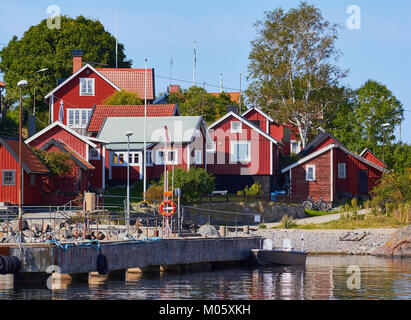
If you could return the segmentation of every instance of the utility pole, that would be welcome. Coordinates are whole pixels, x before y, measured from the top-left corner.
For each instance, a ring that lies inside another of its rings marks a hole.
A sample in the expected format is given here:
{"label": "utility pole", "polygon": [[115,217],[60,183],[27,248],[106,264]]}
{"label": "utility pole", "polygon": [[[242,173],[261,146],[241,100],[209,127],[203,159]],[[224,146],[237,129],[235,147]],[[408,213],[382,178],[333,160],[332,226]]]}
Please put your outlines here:
{"label": "utility pole", "polygon": [[220,93],[224,92],[223,91],[223,75],[221,72],[220,77]]}
{"label": "utility pole", "polygon": [[145,202],[146,198],[147,182],[147,177],[146,173],[147,173],[146,169],[147,161],[147,132],[147,59],[145,59],[145,103],[144,124],[144,134],[143,161],[143,199]]}
{"label": "utility pole", "polygon": [[240,73],[240,90],[239,105],[239,113],[241,116],[242,112],[242,98],[241,100],[242,94],[242,73]]}
{"label": "utility pole", "polygon": [[172,79],[172,72],[173,62],[173,58],[170,58],[170,71],[169,88],[170,88],[172,81],[171,83]]}

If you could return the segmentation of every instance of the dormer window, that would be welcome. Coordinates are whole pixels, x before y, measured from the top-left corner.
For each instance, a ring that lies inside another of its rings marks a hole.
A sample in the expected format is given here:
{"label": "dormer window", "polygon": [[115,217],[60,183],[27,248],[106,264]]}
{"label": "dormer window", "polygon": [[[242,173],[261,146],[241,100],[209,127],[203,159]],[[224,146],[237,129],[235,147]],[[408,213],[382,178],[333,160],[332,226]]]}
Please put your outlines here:
{"label": "dormer window", "polygon": [[94,96],[95,94],[95,78],[80,78],[80,96]]}

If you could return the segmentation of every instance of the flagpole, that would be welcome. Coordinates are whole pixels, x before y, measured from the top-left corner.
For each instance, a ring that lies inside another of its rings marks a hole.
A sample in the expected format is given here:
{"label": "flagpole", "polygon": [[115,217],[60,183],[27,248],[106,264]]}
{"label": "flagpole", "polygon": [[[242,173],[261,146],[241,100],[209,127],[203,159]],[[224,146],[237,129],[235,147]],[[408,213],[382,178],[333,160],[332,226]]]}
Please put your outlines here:
{"label": "flagpole", "polygon": [[147,145],[146,147],[147,141],[147,59],[145,59],[145,105],[144,126],[144,148],[143,163],[143,199],[146,200],[146,196],[147,180],[146,172],[147,158],[146,160],[147,154],[147,149],[146,151]]}
{"label": "flagpole", "polygon": [[195,85],[195,81],[196,65],[196,41],[194,41],[194,46],[193,61],[193,86]]}

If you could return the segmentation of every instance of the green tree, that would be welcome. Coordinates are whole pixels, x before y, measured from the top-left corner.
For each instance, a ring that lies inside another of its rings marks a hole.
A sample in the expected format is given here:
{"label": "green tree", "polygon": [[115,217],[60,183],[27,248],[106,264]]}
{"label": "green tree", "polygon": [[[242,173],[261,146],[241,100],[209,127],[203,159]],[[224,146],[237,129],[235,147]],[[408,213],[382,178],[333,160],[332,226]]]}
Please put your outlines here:
{"label": "green tree", "polygon": [[[393,152],[395,148],[390,146],[395,138],[395,127],[400,124],[403,119],[404,110],[401,103],[385,85],[373,80],[369,80],[357,90],[353,92],[348,92],[345,101],[340,107],[327,124],[327,129],[332,133],[351,150],[358,153],[366,147],[382,159],[382,147],[384,135],[385,135],[386,155],[388,155],[390,150]],[[387,123],[391,125],[386,128],[382,126]]]}
{"label": "green tree", "polygon": [[318,126],[318,120],[323,118],[328,109],[332,108],[333,96],[329,97],[326,93],[338,84],[340,79],[346,76],[346,71],[342,71],[335,63],[339,56],[339,52],[335,48],[338,26],[325,21],[319,9],[302,1],[298,8],[292,9],[287,12],[280,8],[270,12],[266,12],[264,21],[259,21],[255,24],[258,36],[251,44],[249,71],[249,77],[252,81],[246,92],[249,102],[260,107],[280,123],[290,123],[297,128],[304,148],[310,135]]}
{"label": "green tree", "polygon": [[[199,199],[203,196],[210,193],[215,190],[215,177],[211,174],[208,173],[205,169],[192,167],[189,171],[187,171],[181,168],[175,168],[174,175],[174,188],[180,188],[182,192],[182,195],[186,201],[186,202],[191,203]],[[172,175],[170,171],[169,176],[169,186],[173,185],[172,184]],[[164,176],[162,175],[159,182],[160,185],[164,185]]]}
{"label": "green tree", "polygon": [[226,112],[227,105],[236,105],[236,103],[232,101],[230,95],[227,93],[223,92],[217,96],[210,94],[203,88],[197,86],[193,86],[189,88],[176,93],[171,93],[169,97],[169,103],[178,103],[182,116],[197,116],[201,115],[207,123],[211,123],[223,116]]}
{"label": "green tree", "polygon": [[[49,107],[44,104],[44,96],[56,86],[58,79],[68,78],[72,73],[72,49],[82,49],[84,53],[83,60],[97,66],[115,67],[115,37],[110,34],[99,21],[90,19],[80,16],[74,19],[67,16],[61,16],[61,29],[48,29],[46,19],[42,20],[38,25],[32,26],[26,31],[20,39],[15,35],[0,52],[0,70],[4,75],[4,81],[7,85],[6,94],[9,99],[16,102],[19,96],[19,91],[16,85],[19,80],[24,79],[28,80],[29,86],[24,90],[25,98],[23,104],[25,111],[24,118],[26,117],[28,110],[32,110],[33,105],[34,83],[36,87],[36,109],[40,112],[47,112]],[[131,61],[126,60],[123,44],[119,44],[118,57],[118,67],[131,67]],[[35,74],[36,71],[47,67],[48,71]],[[35,84],[34,75],[37,79],[36,83]]]}
{"label": "green tree", "polygon": [[137,94],[137,93],[125,91],[121,90],[122,91],[117,91],[113,93],[113,94],[103,101],[103,105],[140,105],[144,103],[144,100],[140,98]]}
{"label": "green tree", "polygon": [[47,166],[51,173],[59,176],[70,173],[72,170],[74,165],[69,154],[61,151],[54,151],[48,152],[42,149],[32,148],[31,150],[38,156],[43,163]]}

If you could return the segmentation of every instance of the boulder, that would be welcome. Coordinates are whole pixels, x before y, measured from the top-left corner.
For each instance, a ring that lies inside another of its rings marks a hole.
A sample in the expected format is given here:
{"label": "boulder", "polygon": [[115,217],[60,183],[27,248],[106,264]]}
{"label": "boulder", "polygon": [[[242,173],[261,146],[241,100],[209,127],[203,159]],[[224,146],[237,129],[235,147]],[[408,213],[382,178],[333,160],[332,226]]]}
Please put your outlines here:
{"label": "boulder", "polygon": [[407,258],[411,258],[411,226],[406,227],[397,231],[388,239],[387,243],[382,246],[376,248],[372,253],[373,255],[380,256],[388,257]]}
{"label": "boulder", "polygon": [[200,227],[198,231],[201,235],[203,237],[220,237],[220,235],[216,228],[214,226],[208,225],[204,225]]}

